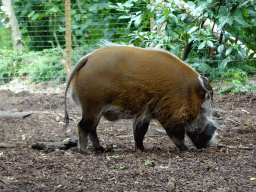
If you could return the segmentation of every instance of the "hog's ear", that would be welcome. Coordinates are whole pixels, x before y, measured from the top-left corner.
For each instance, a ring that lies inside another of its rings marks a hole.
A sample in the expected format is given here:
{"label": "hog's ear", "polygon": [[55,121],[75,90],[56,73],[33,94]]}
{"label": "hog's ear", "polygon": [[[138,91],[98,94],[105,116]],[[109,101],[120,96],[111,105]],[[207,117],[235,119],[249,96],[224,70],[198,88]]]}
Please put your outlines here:
{"label": "hog's ear", "polygon": [[198,78],[198,79],[200,83],[200,84],[207,93],[206,95],[206,99],[211,99],[209,100],[213,101],[213,91],[209,81],[208,78],[207,78],[203,76],[199,75]]}

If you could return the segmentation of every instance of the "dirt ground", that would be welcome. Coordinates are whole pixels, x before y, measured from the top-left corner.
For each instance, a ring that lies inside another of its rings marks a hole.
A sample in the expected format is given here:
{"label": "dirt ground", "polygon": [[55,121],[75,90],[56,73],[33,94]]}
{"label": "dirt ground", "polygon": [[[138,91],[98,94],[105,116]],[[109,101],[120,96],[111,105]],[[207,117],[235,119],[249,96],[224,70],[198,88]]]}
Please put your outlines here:
{"label": "dirt ground", "polygon": [[[80,153],[76,147],[66,150],[37,150],[30,148],[33,143],[44,141],[61,141],[68,137],[76,137],[77,131],[76,125],[80,119],[80,110],[68,98],[68,106],[71,119],[67,135],[62,132],[64,109],[64,98],[62,93],[47,94],[43,93],[32,93],[24,91],[18,93],[8,90],[0,90],[0,111],[37,111],[25,119],[0,119],[0,143],[17,144],[17,147],[9,148],[0,148],[0,192],[13,191],[17,192],[44,191],[100,191],[183,191],[213,191],[218,192],[241,191],[256,192],[256,94],[244,95],[230,95],[222,96],[215,94],[214,99],[214,117],[223,123],[223,129],[219,130],[217,137],[220,143],[229,147],[212,146],[208,149],[198,150],[186,139],[189,150],[185,152],[179,152],[172,142],[165,134],[157,132],[156,129],[161,129],[157,122],[152,121],[149,130],[144,139],[145,152],[135,151],[132,130],[132,120],[120,120],[113,123],[101,118],[100,124],[97,129],[101,144],[105,147],[113,146],[113,150],[108,152],[84,154]],[[91,142],[88,149],[92,149]]]}

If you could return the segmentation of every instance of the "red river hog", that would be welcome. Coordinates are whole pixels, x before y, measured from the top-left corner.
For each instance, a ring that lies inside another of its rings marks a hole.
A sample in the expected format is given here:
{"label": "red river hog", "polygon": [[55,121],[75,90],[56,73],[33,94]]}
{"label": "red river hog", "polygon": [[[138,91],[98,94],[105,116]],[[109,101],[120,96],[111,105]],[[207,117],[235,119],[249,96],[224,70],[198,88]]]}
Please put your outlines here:
{"label": "red river hog", "polygon": [[82,107],[82,118],[78,125],[78,148],[83,152],[87,152],[88,135],[95,150],[104,151],[104,148],[100,145],[96,130],[99,120],[102,115],[108,120],[113,121],[120,119],[134,119],[133,128],[136,149],[144,150],[143,139],[148,129],[151,118],[159,121],[174,144],[182,151],[188,149],[183,140],[186,133],[197,149],[209,147],[212,142],[216,128],[211,119],[211,113],[210,109],[213,96],[213,92],[208,79],[202,76],[191,67],[175,56],[165,50],[150,48],[144,48],[116,45],[103,47],[96,50],[79,60],[72,72],[66,86],[65,95],[65,127],[67,127],[69,120],[66,103],[66,97],[70,85],[72,88],[72,98]]}

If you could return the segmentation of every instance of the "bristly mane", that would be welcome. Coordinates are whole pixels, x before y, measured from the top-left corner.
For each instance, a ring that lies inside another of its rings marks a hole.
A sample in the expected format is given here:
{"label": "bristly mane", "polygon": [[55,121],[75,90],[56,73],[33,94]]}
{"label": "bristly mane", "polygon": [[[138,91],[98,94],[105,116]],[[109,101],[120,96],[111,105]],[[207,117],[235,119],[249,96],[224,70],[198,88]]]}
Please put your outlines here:
{"label": "bristly mane", "polygon": [[100,48],[108,47],[121,46],[135,47],[141,49],[150,50],[159,52],[164,53],[175,58],[184,64],[185,64],[190,68],[195,71],[197,71],[189,65],[187,64],[182,60],[175,55],[166,50],[154,47],[149,47],[145,48],[137,47],[131,44],[127,45],[117,44],[110,41],[104,39],[100,39],[98,44],[96,45],[100,46]]}

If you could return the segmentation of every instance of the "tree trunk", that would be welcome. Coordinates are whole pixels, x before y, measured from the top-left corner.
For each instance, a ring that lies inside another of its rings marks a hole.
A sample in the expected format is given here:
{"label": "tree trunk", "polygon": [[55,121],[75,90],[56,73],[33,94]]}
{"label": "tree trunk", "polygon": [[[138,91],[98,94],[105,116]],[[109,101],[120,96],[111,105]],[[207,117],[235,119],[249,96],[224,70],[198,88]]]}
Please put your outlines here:
{"label": "tree trunk", "polygon": [[20,32],[17,19],[14,11],[12,7],[12,5],[11,0],[3,0],[2,2],[3,4],[2,9],[8,17],[9,21],[9,25],[11,29],[12,38],[13,44],[13,50],[19,50],[17,51],[22,52],[24,51],[24,47],[21,40],[22,40],[21,32]]}

